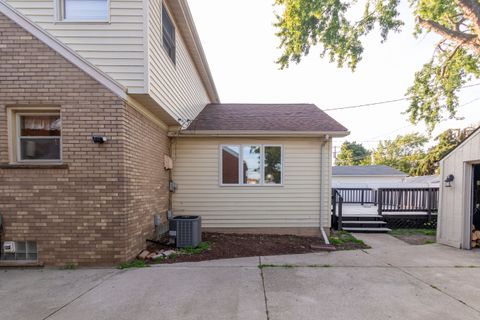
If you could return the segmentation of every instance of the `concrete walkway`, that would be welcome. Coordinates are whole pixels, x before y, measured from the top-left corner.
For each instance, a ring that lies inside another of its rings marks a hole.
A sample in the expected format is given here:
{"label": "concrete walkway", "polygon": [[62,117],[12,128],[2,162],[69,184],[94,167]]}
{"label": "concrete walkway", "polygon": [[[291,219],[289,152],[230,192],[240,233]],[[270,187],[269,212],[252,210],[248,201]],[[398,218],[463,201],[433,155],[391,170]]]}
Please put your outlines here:
{"label": "concrete walkway", "polygon": [[39,270],[0,270],[0,319],[77,319],[81,320],[96,319],[265,319],[269,320],[292,319],[369,319],[436,319],[461,320],[480,319],[480,251],[463,251],[439,245],[410,246],[388,235],[355,235],[371,245],[372,249],[366,250],[265,257],[258,257],[156,266],[148,268],[124,270],[106,269],[82,269],[69,271],[49,269]]}

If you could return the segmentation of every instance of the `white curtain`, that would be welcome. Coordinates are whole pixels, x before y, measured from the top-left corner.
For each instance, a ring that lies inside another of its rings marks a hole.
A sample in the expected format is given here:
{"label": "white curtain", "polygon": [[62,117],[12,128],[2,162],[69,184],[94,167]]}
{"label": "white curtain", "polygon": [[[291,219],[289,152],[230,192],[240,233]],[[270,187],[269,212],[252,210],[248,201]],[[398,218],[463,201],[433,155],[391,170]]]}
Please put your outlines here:
{"label": "white curtain", "polygon": [[23,118],[23,129],[36,130],[44,130],[53,131],[60,130],[61,128],[61,119],[57,117],[41,117],[27,116]]}
{"label": "white curtain", "polygon": [[108,0],[64,0],[65,11],[64,14],[64,19],[69,20],[96,20],[103,21],[108,20]]}

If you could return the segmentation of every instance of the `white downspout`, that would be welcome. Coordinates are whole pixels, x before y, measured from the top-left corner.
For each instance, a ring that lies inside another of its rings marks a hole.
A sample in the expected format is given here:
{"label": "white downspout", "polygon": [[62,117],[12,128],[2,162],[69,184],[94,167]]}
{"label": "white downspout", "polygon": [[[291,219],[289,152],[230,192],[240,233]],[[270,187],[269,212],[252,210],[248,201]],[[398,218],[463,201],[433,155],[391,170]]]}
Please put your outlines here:
{"label": "white downspout", "polygon": [[323,199],[323,187],[324,189],[323,180],[323,169],[324,155],[323,150],[330,137],[329,135],[326,135],[324,139],[320,145],[320,190],[319,201],[320,199],[319,208],[319,226],[322,237],[325,243],[326,244],[330,244],[327,236],[324,229],[323,228],[322,211]]}

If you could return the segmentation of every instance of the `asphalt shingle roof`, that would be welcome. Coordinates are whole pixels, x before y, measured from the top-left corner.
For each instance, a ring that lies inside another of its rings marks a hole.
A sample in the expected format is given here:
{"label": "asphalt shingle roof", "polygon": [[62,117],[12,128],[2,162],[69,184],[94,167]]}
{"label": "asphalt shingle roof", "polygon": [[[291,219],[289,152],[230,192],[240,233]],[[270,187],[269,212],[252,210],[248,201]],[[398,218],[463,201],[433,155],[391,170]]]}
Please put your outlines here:
{"label": "asphalt shingle roof", "polygon": [[332,175],[335,176],[407,176],[407,174],[403,172],[388,166],[384,165],[373,165],[369,166],[336,166],[332,167]]}
{"label": "asphalt shingle roof", "polygon": [[197,117],[189,126],[187,130],[193,130],[197,131],[206,130],[262,131],[297,131],[348,132],[346,128],[320,109],[315,104],[208,104]]}

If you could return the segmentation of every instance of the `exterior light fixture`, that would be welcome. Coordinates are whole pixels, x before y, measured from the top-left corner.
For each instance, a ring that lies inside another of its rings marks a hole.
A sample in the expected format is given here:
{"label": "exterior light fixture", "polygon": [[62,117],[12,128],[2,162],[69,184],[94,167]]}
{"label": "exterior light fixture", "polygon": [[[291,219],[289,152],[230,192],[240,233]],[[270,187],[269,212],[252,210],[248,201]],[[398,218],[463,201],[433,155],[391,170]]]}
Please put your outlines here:
{"label": "exterior light fixture", "polygon": [[93,143],[100,144],[102,144],[108,141],[107,137],[103,136],[93,135],[92,138]]}
{"label": "exterior light fixture", "polygon": [[448,175],[444,182],[445,182],[445,187],[452,187],[451,183],[454,179],[454,177],[451,173],[450,175]]}

